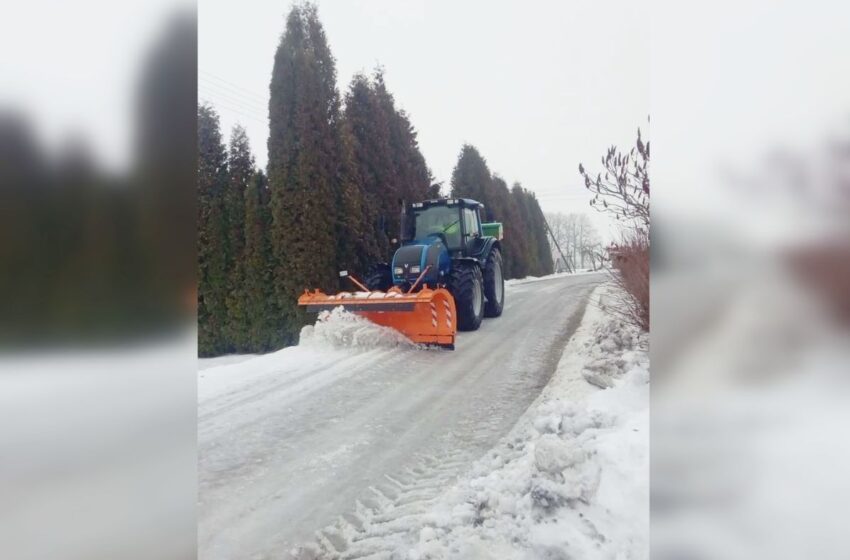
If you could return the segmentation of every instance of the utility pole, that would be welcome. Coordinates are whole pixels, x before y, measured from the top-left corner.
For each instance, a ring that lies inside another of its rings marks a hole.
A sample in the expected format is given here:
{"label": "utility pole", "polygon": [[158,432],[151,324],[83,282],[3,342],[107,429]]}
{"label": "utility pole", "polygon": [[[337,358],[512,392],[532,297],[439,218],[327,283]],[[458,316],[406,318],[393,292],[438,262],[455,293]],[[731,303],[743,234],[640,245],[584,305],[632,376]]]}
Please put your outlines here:
{"label": "utility pole", "polygon": [[558,242],[549,226],[548,221],[544,214],[543,218],[544,224],[558,251],[569,273],[572,273],[573,271],[569,263],[565,257],[558,243]]}

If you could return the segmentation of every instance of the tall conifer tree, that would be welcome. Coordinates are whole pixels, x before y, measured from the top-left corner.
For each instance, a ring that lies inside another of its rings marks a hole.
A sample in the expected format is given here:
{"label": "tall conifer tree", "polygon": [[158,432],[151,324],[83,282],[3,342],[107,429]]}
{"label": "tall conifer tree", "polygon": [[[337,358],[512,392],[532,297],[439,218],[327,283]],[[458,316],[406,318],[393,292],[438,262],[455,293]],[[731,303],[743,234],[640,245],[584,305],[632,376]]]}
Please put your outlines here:
{"label": "tall conifer tree", "polygon": [[274,269],[274,260],[268,236],[271,223],[268,186],[266,176],[260,170],[250,179],[245,195],[244,248],[243,254],[244,282],[239,296],[247,319],[245,351],[262,352],[278,348],[283,342],[281,331],[282,321],[276,304],[273,281]]}
{"label": "tall conifer tree", "polygon": [[383,110],[389,126],[389,143],[391,159],[400,197],[408,202],[419,201],[426,197],[432,180],[432,176],[418,145],[417,134],[406,113],[402,110],[396,108],[394,96],[387,89],[382,70],[378,68],[373,77],[373,90],[379,105]]}
{"label": "tall conifer tree", "polygon": [[519,183],[514,183],[510,191],[510,203],[511,213],[516,225],[511,231],[516,238],[517,245],[521,250],[514,256],[513,265],[513,278],[521,278],[531,274],[531,266],[532,256],[529,251],[529,237],[531,234],[527,220],[525,207],[523,190]]}
{"label": "tall conifer tree", "polygon": [[390,126],[389,117],[380,103],[369,79],[364,74],[357,74],[352,80],[345,98],[344,129],[350,144],[352,166],[349,170],[351,179],[358,184],[364,198],[364,218],[369,231],[368,235],[375,240],[375,258],[383,260],[390,251],[390,238],[398,235],[398,199],[402,197],[399,178],[396,173],[390,143]]}
{"label": "tall conifer tree", "polygon": [[462,148],[458,161],[453,171],[451,181],[451,197],[458,197],[471,198],[489,206],[489,193],[492,189],[491,185],[492,179],[490,171],[485,160],[474,146],[466,143]]}
{"label": "tall conifer tree", "polygon": [[270,89],[269,115],[268,170],[272,214],[271,245],[277,261],[273,281],[277,291],[276,300],[285,319],[285,342],[295,342],[300,328],[306,321],[306,315],[297,308],[296,299],[305,288],[317,287],[330,291],[337,289],[338,241],[344,230],[344,216],[340,216],[340,204],[345,198],[341,178],[341,141],[338,128],[339,110],[335,65],[314,6],[307,4],[294,6],[286,19],[286,27],[275,56]]}
{"label": "tall conifer tree", "polygon": [[226,302],[228,288],[227,267],[227,224],[224,200],[224,195],[228,182],[227,156],[220,131],[218,116],[211,107],[203,105],[198,108],[198,244],[198,338],[199,356],[215,355],[229,350],[225,339],[228,317]]}
{"label": "tall conifer tree", "polygon": [[385,261],[392,249],[390,239],[400,235],[400,200],[411,202],[427,198],[432,175],[419,148],[415,130],[404,112],[396,109],[394,99],[387,89],[381,71],[377,70],[371,79],[361,73],[354,76],[345,97],[344,132],[350,143],[353,166],[351,176],[363,192],[365,224],[376,244],[377,259]]}
{"label": "tall conifer tree", "polygon": [[244,249],[245,233],[245,195],[254,174],[254,161],[246,131],[241,125],[237,125],[232,129],[228,152],[228,167],[229,179],[224,198],[227,217],[228,237],[228,261],[227,265],[228,277],[228,294],[227,298],[228,318],[227,338],[237,351],[247,350],[248,340],[247,335],[249,319],[245,305],[243,292],[245,271]]}

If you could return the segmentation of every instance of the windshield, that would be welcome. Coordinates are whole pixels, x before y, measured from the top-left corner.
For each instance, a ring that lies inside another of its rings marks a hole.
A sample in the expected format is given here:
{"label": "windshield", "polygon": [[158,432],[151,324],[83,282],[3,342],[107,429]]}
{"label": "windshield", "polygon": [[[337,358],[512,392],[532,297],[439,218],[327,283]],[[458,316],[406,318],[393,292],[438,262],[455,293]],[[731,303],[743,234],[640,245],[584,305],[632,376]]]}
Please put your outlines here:
{"label": "windshield", "polygon": [[455,248],[460,247],[460,214],[457,208],[451,208],[444,206],[435,206],[420,210],[414,212],[414,239],[422,240],[430,235],[439,234],[444,234],[448,248]]}

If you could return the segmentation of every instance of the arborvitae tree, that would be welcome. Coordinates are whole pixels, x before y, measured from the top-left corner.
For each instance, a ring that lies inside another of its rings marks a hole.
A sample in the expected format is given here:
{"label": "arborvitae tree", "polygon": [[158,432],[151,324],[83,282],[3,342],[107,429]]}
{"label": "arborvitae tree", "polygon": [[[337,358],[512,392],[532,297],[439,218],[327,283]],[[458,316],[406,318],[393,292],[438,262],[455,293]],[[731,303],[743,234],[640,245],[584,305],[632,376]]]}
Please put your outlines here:
{"label": "arborvitae tree", "polygon": [[489,207],[492,178],[487,163],[475,147],[469,144],[464,144],[452,174],[451,183],[451,197],[471,198]]}
{"label": "arborvitae tree", "polygon": [[504,180],[490,173],[485,160],[474,146],[466,144],[462,149],[452,175],[450,196],[471,198],[485,205],[483,219],[503,222],[505,234],[502,246],[505,278],[519,278],[530,274],[539,275],[549,274],[553,269],[543,215],[535,196],[516,182],[510,191]]}
{"label": "arborvitae tree", "polygon": [[398,235],[398,200],[401,196],[399,181],[392,158],[392,151],[390,147],[390,126],[389,117],[379,103],[375,90],[367,77],[358,73],[353,79],[345,96],[344,133],[350,149],[350,165],[347,169],[347,174],[351,181],[358,185],[364,197],[364,218],[369,230],[368,236],[375,240],[375,259],[385,258],[390,250],[390,238]]}
{"label": "arborvitae tree", "polygon": [[517,254],[513,255],[512,268],[512,273],[514,278],[521,278],[531,274],[533,257],[529,251],[529,238],[530,234],[523,189],[518,183],[514,183],[510,192],[510,201],[512,220],[516,225],[510,232],[516,237],[517,244],[521,249]]}
{"label": "arborvitae tree", "polygon": [[245,230],[245,195],[255,171],[254,161],[246,131],[241,125],[235,125],[231,133],[228,155],[229,182],[224,194],[224,202],[228,227],[227,243],[228,297],[227,295],[228,323],[226,335],[231,345],[237,350],[244,350],[248,343],[247,336],[249,317],[245,308],[242,290],[245,272],[244,250]]}
{"label": "arborvitae tree", "polygon": [[[392,250],[390,239],[399,236],[400,199],[410,202],[427,198],[431,180],[431,174],[419,149],[415,131],[405,113],[396,109],[394,99],[387,89],[380,69],[371,80],[362,74],[355,75],[345,97],[344,134],[350,144],[352,166],[350,170],[352,180],[358,184],[364,197],[365,222],[376,245],[377,258],[386,259]],[[366,252],[373,251],[370,246]]]}
{"label": "arborvitae tree", "polygon": [[490,207],[485,210],[488,220],[499,221],[503,223],[504,237],[502,241],[503,251],[502,250],[504,274],[507,279],[521,277],[522,266],[518,263],[524,256],[524,250],[523,241],[526,230],[515,205],[511,199],[511,193],[505,181],[500,177],[494,175],[492,181],[493,190],[490,199]]}
{"label": "arborvitae tree", "polygon": [[540,276],[553,273],[553,265],[544,216],[534,193],[523,188],[519,183],[515,183],[511,191],[512,196],[515,200],[522,221],[525,226],[522,241],[524,247],[523,251],[524,261],[524,275]]}
{"label": "arborvitae tree", "polygon": [[391,152],[391,160],[395,168],[395,174],[401,198],[409,202],[423,200],[427,195],[428,190],[431,184],[432,176],[418,145],[417,134],[406,113],[396,108],[393,96],[387,89],[382,70],[378,69],[375,73],[373,79],[373,88],[379,104],[383,109],[389,122],[389,144]]}
{"label": "arborvitae tree", "polygon": [[242,256],[244,275],[243,283],[239,291],[241,305],[247,320],[244,351],[253,352],[263,352],[277,348],[284,342],[281,336],[282,321],[276,304],[273,281],[274,269],[274,259],[268,235],[271,224],[271,217],[267,179],[260,170],[250,179],[245,193],[244,248]]}
{"label": "arborvitae tree", "polygon": [[227,156],[220,131],[218,116],[210,106],[203,105],[198,108],[198,207],[198,349],[201,356],[215,355],[229,350],[225,341],[228,316],[226,302],[228,289],[227,264],[228,257],[226,249],[228,233],[224,200],[224,194],[228,184]]}
{"label": "arborvitae tree", "polygon": [[551,248],[549,244],[549,234],[545,222],[545,217],[533,192],[526,190],[526,195],[534,236],[535,252],[537,256],[537,269],[535,274],[540,276],[552,274],[554,270],[551,254]]}
{"label": "arborvitae tree", "polygon": [[442,183],[434,183],[427,188],[426,195],[426,199],[438,199],[442,197]]}
{"label": "arborvitae tree", "polygon": [[344,231],[343,216],[339,216],[339,205],[345,198],[341,184],[342,161],[339,128],[339,98],[335,82],[336,78],[335,65],[314,6],[307,4],[293,7],[287,18],[285,31],[276,52],[270,88],[269,116],[268,167],[272,217],[271,242],[277,263],[273,282],[277,290],[276,298],[285,321],[285,343],[295,343],[301,326],[306,323],[306,314],[296,307],[297,296],[306,288],[315,287],[331,291],[338,287],[338,242]]}
{"label": "arborvitae tree", "polygon": [[342,166],[340,184],[339,212],[337,243],[337,262],[339,270],[351,270],[362,276],[368,269],[370,265],[380,259],[381,253],[378,248],[378,239],[372,226],[374,222],[374,209],[367,199],[360,176],[359,166],[354,155],[353,140],[343,125],[341,129],[341,142]]}

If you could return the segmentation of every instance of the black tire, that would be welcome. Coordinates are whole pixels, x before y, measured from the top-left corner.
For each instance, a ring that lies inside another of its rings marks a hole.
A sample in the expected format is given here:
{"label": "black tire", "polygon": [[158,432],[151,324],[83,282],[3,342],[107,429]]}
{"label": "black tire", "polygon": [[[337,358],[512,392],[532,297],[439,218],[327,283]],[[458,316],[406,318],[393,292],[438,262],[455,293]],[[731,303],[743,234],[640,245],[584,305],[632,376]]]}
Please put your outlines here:
{"label": "black tire", "polygon": [[480,268],[476,263],[462,262],[454,262],[450,276],[449,289],[455,300],[458,331],[473,331],[478,329],[483,318],[484,302],[483,275]]}
{"label": "black tire", "polygon": [[484,308],[484,316],[489,318],[498,317],[502,314],[504,303],[504,286],[503,263],[501,254],[498,248],[493,248],[490,252],[486,261],[483,274],[484,284],[484,290],[486,301]]}
{"label": "black tire", "polygon": [[365,278],[365,285],[372,291],[387,291],[393,286],[390,265],[386,263],[380,263],[371,267]]}

